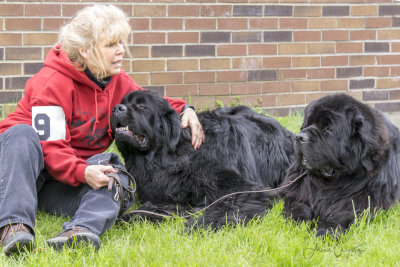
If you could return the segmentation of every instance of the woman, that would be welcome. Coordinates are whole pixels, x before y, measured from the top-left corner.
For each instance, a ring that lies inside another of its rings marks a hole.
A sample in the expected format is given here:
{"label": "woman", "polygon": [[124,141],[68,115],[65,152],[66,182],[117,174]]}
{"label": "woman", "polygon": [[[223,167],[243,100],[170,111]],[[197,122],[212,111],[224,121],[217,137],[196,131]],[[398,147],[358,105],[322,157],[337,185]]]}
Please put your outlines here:
{"label": "woman", "polygon": [[[3,246],[3,252],[8,255],[26,249],[32,249],[34,245],[34,224],[37,208],[60,215],[70,215],[72,220],[63,224],[63,231],[55,237],[46,242],[51,246],[58,249],[77,243],[92,243],[96,249],[100,244],[99,236],[114,224],[120,208],[120,201],[115,201],[116,188],[110,192],[106,189],[113,172],[117,173],[118,169],[125,170],[117,155],[103,153],[112,142],[109,120],[112,107],[120,102],[123,96],[133,90],[142,90],[121,68],[122,60],[125,53],[125,43],[130,32],[130,28],[124,13],[114,6],[95,5],[83,9],[65,26],[60,31],[59,42],[47,55],[42,69],[27,82],[23,99],[19,102],[16,110],[0,123],[0,242]],[[204,140],[204,134],[194,110],[186,106],[184,101],[167,98],[172,107],[182,114],[182,127],[190,126],[192,133],[192,143],[196,150]],[[125,186],[129,185],[129,178],[121,170],[118,175]],[[133,196],[129,196],[125,205],[125,209],[133,204]]]}

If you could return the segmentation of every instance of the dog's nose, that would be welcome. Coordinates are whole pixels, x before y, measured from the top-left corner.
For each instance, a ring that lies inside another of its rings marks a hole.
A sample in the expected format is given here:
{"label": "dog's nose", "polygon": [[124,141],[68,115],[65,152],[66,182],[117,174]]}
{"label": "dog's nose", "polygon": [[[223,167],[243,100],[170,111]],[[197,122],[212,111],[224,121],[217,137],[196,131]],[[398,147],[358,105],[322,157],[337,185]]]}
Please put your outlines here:
{"label": "dog's nose", "polygon": [[117,113],[124,112],[127,110],[126,106],[121,104],[118,104],[114,106],[112,110],[113,113]]}
{"label": "dog's nose", "polygon": [[302,132],[301,132],[297,134],[295,138],[297,143],[304,143],[308,142],[309,138],[308,135]]}

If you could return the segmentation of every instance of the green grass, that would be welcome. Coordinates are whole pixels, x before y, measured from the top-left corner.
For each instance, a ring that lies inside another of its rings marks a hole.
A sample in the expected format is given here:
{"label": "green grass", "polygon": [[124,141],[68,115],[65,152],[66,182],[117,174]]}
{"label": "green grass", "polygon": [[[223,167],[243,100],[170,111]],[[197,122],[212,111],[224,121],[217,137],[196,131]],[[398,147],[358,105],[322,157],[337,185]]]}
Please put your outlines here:
{"label": "green grass", "polygon": [[[64,221],[69,219],[54,216],[39,212],[36,224],[36,248],[33,252],[14,257],[6,257],[0,253],[0,266],[394,266],[400,264],[400,207],[395,207],[389,211],[379,212],[374,221],[370,222],[366,216],[359,217],[355,223],[339,240],[316,238],[309,224],[297,224],[290,220],[284,219],[282,215],[283,202],[278,202],[265,217],[255,219],[246,226],[238,225],[215,232],[203,230],[189,234],[184,231],[182,218],[169,219],[159,225],[146,222],[118,223],[101,237],[102,245],[98,253],[89,247],[83,247],[76,250],[55,251],[47,246],[45,241],[59,232]],[[302,115],[296,115],[277,119],[289,129],[297,133],[302,121]]]}

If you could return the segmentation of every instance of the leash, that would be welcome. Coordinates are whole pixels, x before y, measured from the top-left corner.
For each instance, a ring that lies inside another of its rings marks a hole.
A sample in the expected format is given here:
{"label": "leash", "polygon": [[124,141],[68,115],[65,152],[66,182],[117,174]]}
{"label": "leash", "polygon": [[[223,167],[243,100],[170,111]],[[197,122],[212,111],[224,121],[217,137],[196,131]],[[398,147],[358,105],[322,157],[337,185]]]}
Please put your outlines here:
{"label": "leash", "polygon": [[[210,204],[205,206],[205,207],[198,211],[196,211],[196,214],[200,213],[222,201],[223,200],[232,196],[243,194],[256,193],[263,193],[277,191],[285,188],[289,186],[298,181],[308,174],[307,170],[305,172],[301,174],[293,180],[285,185],[275,188],[259,190],[249,191],[241,191],[228,194],[221,197],[216,200]],[[164,218],[171,218],[175,217],[171,215],[166,215],[154,212],[143,210],[135,210],[130,212],[127,214],[131,214],[140,213],[153,215]],[[188,218],[194,216],[191,214],[189,215],[182,216],[182,218]]]}
{"label": "leash", "polygon": [[122,215],[124,207],[124,203],[128,200],[125,198],[125,190],[128,194],[128,199],[130,198],[129,192],[130,193],[134,193],[136,190],[136,183],[134,178],[131,174],[124,170],[120,168],[114,168],[117,170],[128,176],[129,182],[130,185],[127,187],[123,184],[120,178],[117,173],[113,172],[108,172],[104,174],[110,178],[109,180],[108,187],[108,191],[112,191],[112,186],[115,185],[116,191],[115,195],[114,196],[114,201],[118,202],[121,198],[120,204],[120,208],[118,214],[118,216]]}

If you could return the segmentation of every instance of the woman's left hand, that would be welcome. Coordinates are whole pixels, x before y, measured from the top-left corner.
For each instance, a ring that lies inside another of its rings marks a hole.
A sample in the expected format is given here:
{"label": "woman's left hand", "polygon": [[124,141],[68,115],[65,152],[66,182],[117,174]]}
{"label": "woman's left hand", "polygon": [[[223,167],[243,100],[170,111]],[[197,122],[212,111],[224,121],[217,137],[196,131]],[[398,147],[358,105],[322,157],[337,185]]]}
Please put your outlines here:
{"label": "woman's left hand", "polygon": [[192,136],[192,144],[195,150],[197,150],[201,145],[205,139],[205,136],[202,127],[198,118],[195,111],[191,108],[187,108],[183,113],[181,121],[182,121],[181,126],[183,128],[190,127]]}

